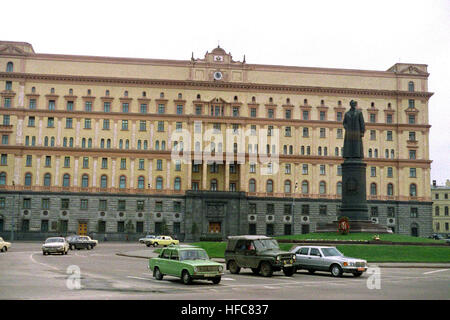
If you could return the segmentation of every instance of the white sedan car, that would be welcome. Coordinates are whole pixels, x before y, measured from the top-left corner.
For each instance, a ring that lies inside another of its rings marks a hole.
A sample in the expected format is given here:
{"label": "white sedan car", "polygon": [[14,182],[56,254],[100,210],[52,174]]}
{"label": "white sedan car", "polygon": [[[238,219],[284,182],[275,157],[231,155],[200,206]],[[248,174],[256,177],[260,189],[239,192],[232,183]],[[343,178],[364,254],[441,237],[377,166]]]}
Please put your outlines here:
{"label": "white sedan car", "polygon": [[68,253],[69,249],[69,245],[65,238],[61,237],[51,237],[46,240],[42,247],[43,255],[45,255],[53,253],[60,253],[64,255]]}
{"label": "white sedan car", "polygon": [[0,236],[0,250],[1,252],[5,252],[11,247],[11,243],[9,242],[5,242]]}

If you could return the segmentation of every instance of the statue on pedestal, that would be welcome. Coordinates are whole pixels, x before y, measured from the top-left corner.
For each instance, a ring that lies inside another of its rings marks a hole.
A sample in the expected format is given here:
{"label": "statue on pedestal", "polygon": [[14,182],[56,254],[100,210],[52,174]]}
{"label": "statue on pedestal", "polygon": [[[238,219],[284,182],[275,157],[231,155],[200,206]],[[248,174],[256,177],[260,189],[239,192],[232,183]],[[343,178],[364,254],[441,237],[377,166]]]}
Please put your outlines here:
{"label": "statue on pedestal", "polygon": [[344,149],[343,156],[345,158],[353,158],[362,159],[364,156],[362,138],[364,136],[365,128],[365,124],[362,112],[356,109],[357,102],[351,99],[350,103],[351,109],[345,113],[343,124],[345,129]]}

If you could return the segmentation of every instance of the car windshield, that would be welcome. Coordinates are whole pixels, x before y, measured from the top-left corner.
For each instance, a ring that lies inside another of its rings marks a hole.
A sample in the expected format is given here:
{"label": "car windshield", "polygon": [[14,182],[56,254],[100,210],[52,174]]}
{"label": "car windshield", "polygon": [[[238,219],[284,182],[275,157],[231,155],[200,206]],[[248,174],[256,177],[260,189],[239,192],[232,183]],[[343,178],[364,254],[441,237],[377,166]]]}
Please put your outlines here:
{"label": "car windshield", "polygon": [[209,258],[206,252],[207,251],[201,250],[196,249],[194,250],[184,250],[180,251],[180,260],[209,260]]}
{"label": "car windshield", "polygon": [[324,256],[343,256],[343,254],[335,248],[323,248],[321,249]]}
{"label": "car windshield", "polygon": [[60,238],[51,238],[47,239],[45,243],[53,243],[60,242],[64,242],[64,240]]}
{"label": "car windshield", "polygon": [[279,248],[279,246],[276,240],[272,239],[265,239],[261,240],[256,240],[254,241],[254,245],[257,250],[280,249]]}

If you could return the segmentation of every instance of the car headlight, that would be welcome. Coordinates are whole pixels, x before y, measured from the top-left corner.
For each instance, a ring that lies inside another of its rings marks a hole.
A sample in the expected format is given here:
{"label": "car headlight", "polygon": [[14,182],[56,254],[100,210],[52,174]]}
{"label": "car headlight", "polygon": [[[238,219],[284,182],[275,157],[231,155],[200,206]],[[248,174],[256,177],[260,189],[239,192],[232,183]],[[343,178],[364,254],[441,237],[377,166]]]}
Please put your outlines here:
{"label": "car headlight", "polygon": [[222,272],[223,270],[223,266],[219,266],[219,272]]}
{"label": "car headlight", "polygon": [[198,272],[198,268],[196,267],[194,267],[194,272]]}
{"label": "car headlight", "polygon": [[277,256],[276,259],[276,261],[280,261],[280,256]]}

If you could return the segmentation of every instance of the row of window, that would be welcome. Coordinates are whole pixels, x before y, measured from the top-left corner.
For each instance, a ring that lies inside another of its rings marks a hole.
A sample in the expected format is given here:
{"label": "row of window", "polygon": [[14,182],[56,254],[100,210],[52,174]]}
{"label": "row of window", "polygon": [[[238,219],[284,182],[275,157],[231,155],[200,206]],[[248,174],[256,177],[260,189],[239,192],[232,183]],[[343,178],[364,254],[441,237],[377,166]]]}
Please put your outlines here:
{"label": "row of window", "polygon": [[[440,216],[440,208],[441,207],[437,206],[435,208],[435,216]],[[449,216],[449,208],[450,207],[446,206],[444,208],[444,214],[445,216]]]}

